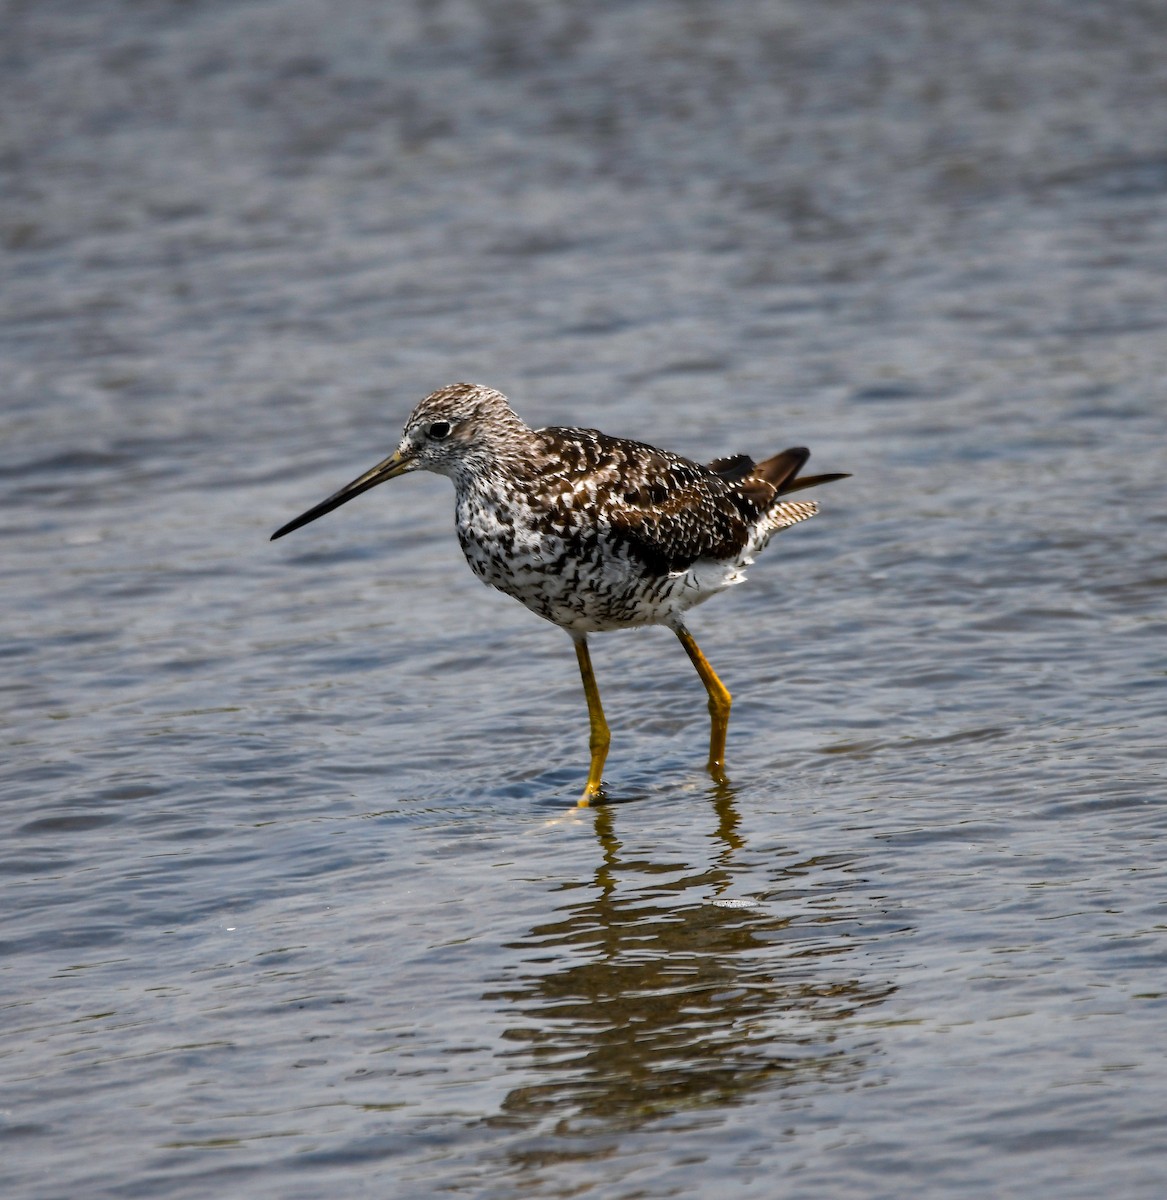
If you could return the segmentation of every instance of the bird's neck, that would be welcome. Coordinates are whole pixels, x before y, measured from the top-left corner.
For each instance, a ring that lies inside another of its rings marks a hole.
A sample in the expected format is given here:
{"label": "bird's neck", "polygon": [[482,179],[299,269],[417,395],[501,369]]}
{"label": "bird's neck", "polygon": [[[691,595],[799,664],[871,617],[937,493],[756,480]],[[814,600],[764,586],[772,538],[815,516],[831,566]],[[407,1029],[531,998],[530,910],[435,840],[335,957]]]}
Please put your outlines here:
{"label": "bird's neck", "polygon": [[482,441],[467,450],[459,459],[453,474],[454,483],[459,493],[495,489],[502,480],[528,480],[538,473],[538,444],[536,434],[516,417],[513,426],[498,435]]}

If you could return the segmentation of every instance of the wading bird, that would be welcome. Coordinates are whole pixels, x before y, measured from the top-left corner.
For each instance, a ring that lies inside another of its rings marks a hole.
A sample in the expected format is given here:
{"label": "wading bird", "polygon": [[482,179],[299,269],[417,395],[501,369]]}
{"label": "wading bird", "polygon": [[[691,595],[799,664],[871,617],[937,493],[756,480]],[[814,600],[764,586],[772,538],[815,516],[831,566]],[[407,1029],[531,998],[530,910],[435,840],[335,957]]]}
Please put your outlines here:
{"label": "wading bird", "polygon": [[602,773],[610,740],[587,644],[588,633],[659,624],[674,631],[707,689],[711,728],[708,770],[722,780],[731,697],[682,621],[687,610],[744,579],[744,570],[775,533],[816,514],[815,502],[786,500],[792,492],[848,477],[844,473],[798,476],[810,456],[806,448],[790,448],[758,464],[744,454],[700,464],[652,446],[589,429],[552,427],[532,430],[513,412],[503,394],[484,386],[458,382],[423,398],[406,422],[399,446],[389,457],[271,535],[274,540],[322,516],[378,484],[414,470],[426,470],[450,477],[455,485],[456,534],[471,569],[484,582],[519,600],[531,611],[566,630],[574,643],[589,712],[591,764],[580,805],[602,797]]}

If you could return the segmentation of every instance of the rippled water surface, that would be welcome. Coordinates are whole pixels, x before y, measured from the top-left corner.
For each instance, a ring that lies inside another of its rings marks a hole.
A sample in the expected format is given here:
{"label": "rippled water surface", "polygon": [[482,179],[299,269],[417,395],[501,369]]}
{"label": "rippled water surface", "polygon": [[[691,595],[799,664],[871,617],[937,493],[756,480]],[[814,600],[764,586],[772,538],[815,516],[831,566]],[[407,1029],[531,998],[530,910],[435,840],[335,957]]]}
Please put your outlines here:
{"label": "rippled water surface", "polygon": [[[1140,3],[686,3],[54,2],[2,5],[0,534],[2,617],[0,1184],[6,1197],[633,1196],[1159,1198],[1167,1185],[1167,874],[1164,870],[1167,211],[1162,8]],[[404,478],[274,545],[269,532],[385,455],[420,395],[464,377],[499,386],[532,423],[586,423],[702,457],[810,444],[818,470],[855,473],[821,493],[822,515],[778,538],[741,587],[692,614],[691,629],[735,695],[726,786],[703,773],[707,720],[701,686],[671,634],[659,629],[593,639],[613,737],[608,808],[572,808],[586,771],[586,714],[569,640],[469,575],[452,535],[448,481]]]}

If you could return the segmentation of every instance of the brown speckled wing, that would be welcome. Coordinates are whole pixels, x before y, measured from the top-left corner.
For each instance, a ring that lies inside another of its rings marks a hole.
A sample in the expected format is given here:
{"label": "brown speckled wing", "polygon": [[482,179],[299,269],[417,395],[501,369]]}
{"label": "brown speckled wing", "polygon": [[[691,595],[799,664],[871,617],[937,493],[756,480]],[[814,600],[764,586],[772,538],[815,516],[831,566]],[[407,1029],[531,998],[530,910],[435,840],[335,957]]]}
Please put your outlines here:
{"label": "brown speckled wing", "polygon": [[708,479],[690,481],[672,486],[664,503],[650,507],[622,504],[610,516],[610,529],[626,541],[634,554],[649,569],[660,574],[684,571],[699,559],[732,559],[742,551],[748,539],[749,526],[728,487],[713,475],[714,487]]}
{"label": "brown speckled wing", "polygon": [[[623,544],[648,571],[661,575],[683,570],[702,557],[732,557],[745,543],[750,530],[732,496],[736,487],[697,463],[646,444],[610,436],[596,430],[547,428],[539,431],[548,452],[540,473],[542,489],[574,493],[574,502],[586,504],[601,534]],[[558,490],[553,486],[556,476],[561,481]]]}
{"label": "brown speckled wing", "polygon": [[683,571],[700,559],[727,560],[739,554],[748,542],[751,523],[762,510],[742,489],[752,463],[745,455],[722,461],[723,475],[690,460],[641,443],[604,439],[612,453],[625,459],[620,489],[611,495],[605,517],[609,528],[649,570],[662,575]]}
{"label": "brown speckled wing", "polygon": [[806,459],[806,450],[785,451],[760,465],[744,454],[714,460],[707,466],[640,442],[613,437],[596,430],[547,428],[539,431],[545,451],[542,463],[535,464],[542,494],[554,500],[559,525],[571,525],[562,509],[584,502],[600,530],[624,544],[648,571],[662,575],[683,571],[701,559],[726,560],[741,554],[750,540],[751,529],[792,481]]}

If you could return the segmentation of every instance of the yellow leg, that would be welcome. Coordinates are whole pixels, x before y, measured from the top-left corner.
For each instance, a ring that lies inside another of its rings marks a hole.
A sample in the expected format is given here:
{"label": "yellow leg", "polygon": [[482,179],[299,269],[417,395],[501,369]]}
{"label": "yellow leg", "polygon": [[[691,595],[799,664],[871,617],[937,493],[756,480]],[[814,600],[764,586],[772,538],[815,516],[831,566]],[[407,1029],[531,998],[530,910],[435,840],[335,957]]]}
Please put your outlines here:
{"label": "yellow leg", "polygon": [[610,742],[610,731],[605,719],[585,636],[573,638],[589,712],[590,733],[589,744],[591,759],[587,783],[579,802],[579,806],[587,806],[602,793],[602,772]]}
{"label": "yellow leg", "polygon": [[724,768],[726,736],[731,705],[731,695],[720,680],[691,635],[683,626],[678,626],[674,631],[696,669],[708,692],[708,706],[711,718],[710,752],[708,769],[713,777],[719,781],[725,779]]}

